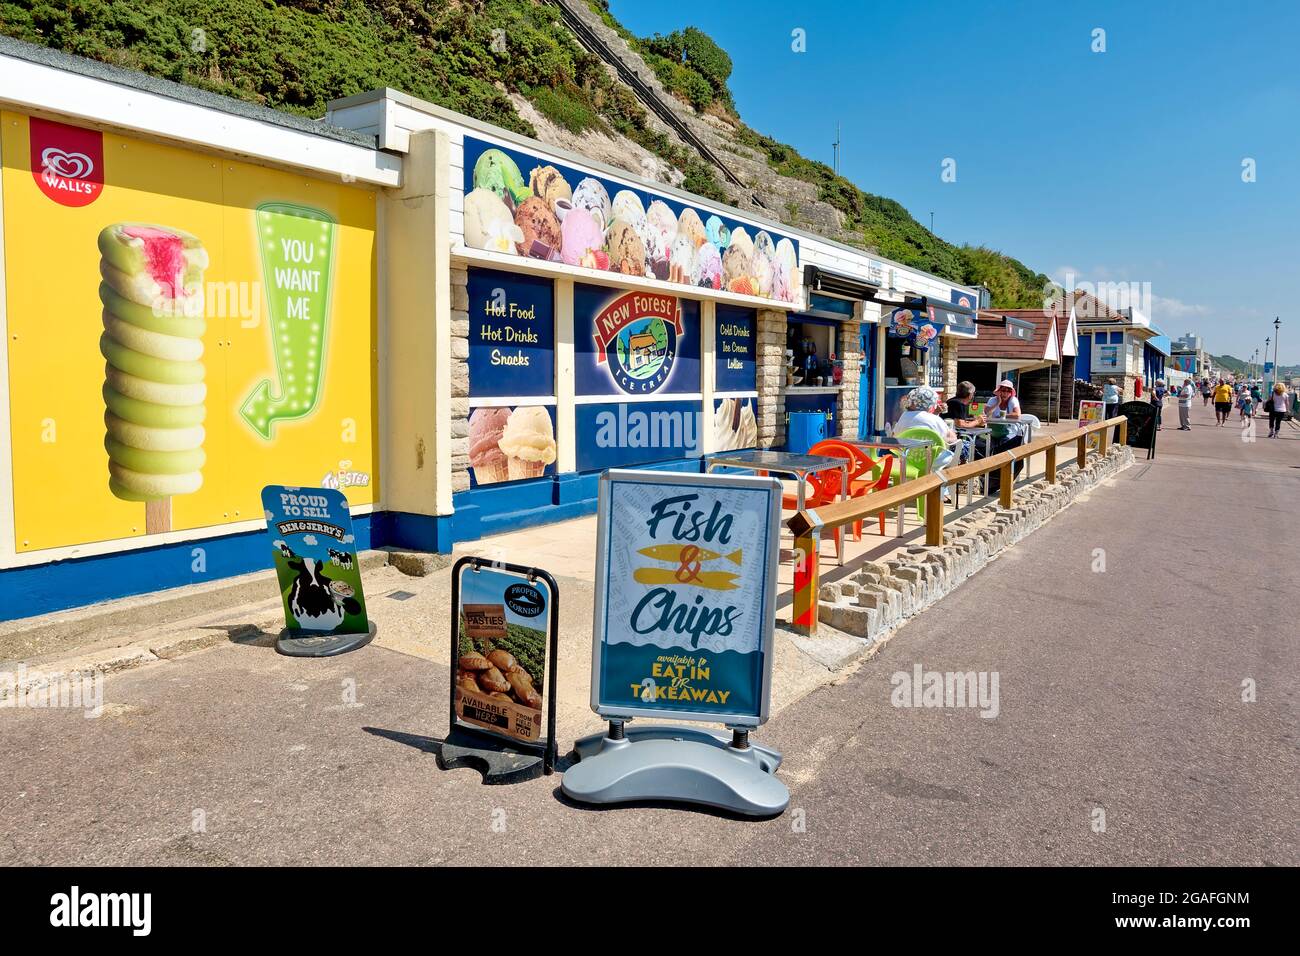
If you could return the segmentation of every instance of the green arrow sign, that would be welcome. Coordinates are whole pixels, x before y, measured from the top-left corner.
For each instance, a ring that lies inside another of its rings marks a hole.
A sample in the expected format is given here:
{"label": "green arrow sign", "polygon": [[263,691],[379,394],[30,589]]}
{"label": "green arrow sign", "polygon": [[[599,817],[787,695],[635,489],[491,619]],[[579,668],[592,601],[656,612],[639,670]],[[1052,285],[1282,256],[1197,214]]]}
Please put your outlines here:
{"label": "green arrow sign", "polygon": [[256,222],[277,377],[275,384],[269,378],[258,383],[240,407],[240,415],[263,439],[271,439],[276,421],[300,419],[313,412],[319,401],[326,346],[336,223],[328,214],[312,208],[283,203],[270,203],[257,206]]}

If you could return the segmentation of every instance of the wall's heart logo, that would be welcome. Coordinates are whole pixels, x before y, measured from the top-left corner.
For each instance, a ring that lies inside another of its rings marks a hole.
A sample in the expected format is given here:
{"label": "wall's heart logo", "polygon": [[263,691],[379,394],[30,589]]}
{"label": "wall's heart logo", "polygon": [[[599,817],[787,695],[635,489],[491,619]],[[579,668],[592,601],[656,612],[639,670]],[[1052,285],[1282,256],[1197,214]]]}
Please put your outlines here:
{"label": "wall's heart logo", "polygon": [[94,170],[94,163],[86,154],[77,152],[69,153],[56,147],[48,147],[42,151],[41,158],[42,171],[68,178],[79,179],[88,177]]}
{"label": "wall's heart logo", "polygon": [[41,191],[52,200],[68,207],[82,207],[94,202],[103,190],[103,136],[99,131],[84,129],[33,117],[30,121],[30,151],[32,175]]}

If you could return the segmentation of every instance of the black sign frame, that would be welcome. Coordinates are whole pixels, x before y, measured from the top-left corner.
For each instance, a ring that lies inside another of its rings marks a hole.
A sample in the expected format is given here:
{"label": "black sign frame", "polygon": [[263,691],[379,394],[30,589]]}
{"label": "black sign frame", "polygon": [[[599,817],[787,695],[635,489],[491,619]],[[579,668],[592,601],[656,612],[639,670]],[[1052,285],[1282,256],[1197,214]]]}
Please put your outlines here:
{"label": "black sign frame", "polygon": [[1158,407],[1149,401],[1134,400],[1118,405],[1117,412],[1128,418],[1127,446],[1146,450],[1148,460],[1154,459],[1157,431]]}
{"label": "black sign frame", "polygon": [[[552,576],[543,569],[490,560],[475,556],[464,556],[453,565],[452,574],[450,640],[450,665],[448,699],[450,734],[468,735],[470,739],[481,742],[484,750],[513,750],[527,754],[542,755],[544,774],[553,774],[558,755],[556,720],[558,675],[558,644],[559,616],[558,586]],[[459,656],[460,600],[460,579],[462,570],[468,564],[473,571],[482,570],[504,571],[531,580],[535,579],[544,582],[549,590],[547,655],[550,679],[544,682],[546,690],[546,739],[535,744],[493,732],[485,728],[459,720],[456,711],[456,667]]]}

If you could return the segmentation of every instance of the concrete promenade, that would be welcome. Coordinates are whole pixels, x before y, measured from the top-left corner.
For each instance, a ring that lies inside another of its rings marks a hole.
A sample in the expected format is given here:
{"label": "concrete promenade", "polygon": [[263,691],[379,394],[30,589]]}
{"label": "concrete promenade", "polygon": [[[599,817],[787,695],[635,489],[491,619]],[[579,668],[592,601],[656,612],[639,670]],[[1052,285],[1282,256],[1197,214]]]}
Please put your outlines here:
{"label": "concrete promenade", "polygon": [[[659,805],[598,811],[569,804],[558,795],[558,775],[511,787],[483,787],[474,771],[439,772],[432,753],[447,725],[446,571],[417,579],[380,567],[365,579],[383,635],[377,645],[337,659],[305,662],[276,656],[268,644],[275,602],[210,613],[185,625],[216,636],[211,647],[106,677],[103,715],[91,720],[75,709],[0,709],[0,742],[8,771],[0,785],[0,864],[25,863],[445,863],[1015,863],[1300,864],[1297,762],[1296,542],[1300,540],[1300,430],[1248,443],[1198,405],[1190,434],[1164,429],[1154,464],[1140,460],[1027,538],[939,603],[901,628],[878,654],[832,673],[786,647],[773,717],[757,737],[787,755],[780,774],[792,791],[791,811],[761,823]],[[997,674],[997,697],[969,707],[899,706],[898,676],[921,672]],[[590,581],[562,574],[563,630],[590,635]],[[596,723],[578,700],[561,710],[561,750]],[[561,662],[561,681],[588,681],[579,667]]]}

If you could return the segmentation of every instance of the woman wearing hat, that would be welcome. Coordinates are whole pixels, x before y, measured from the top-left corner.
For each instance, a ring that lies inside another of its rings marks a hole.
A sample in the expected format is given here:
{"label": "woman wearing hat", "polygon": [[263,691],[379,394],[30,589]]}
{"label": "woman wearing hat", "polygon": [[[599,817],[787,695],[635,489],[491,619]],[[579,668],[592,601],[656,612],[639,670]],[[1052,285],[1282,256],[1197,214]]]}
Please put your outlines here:
{"label": "woman wearing hat", "polygon": [[[923,427],[933,431],[949,444],[956,443],[960,439],[956,432],[936,412],[943,404],[935,390],[925,385],[912,389],[903,400],[903,411],[894,427],[894,435],[912,427]],[[933,468],[937,470],[947,464],[955,454],[950,450],[946,450],[935,457]]]}

